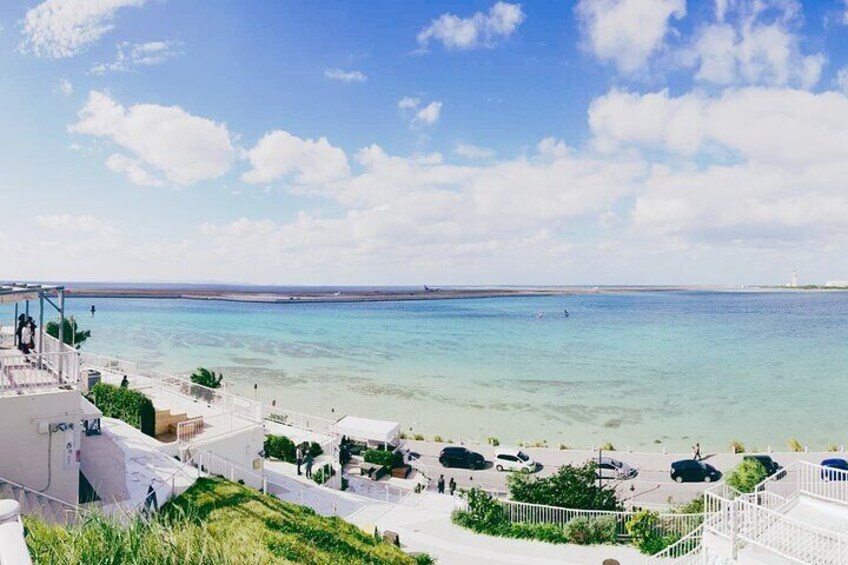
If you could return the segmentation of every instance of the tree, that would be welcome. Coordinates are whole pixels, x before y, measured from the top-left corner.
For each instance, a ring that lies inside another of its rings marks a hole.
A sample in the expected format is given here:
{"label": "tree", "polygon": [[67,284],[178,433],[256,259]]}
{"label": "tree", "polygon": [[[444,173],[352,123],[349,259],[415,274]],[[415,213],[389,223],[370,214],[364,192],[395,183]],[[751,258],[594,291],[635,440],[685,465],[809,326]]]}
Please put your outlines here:
{"label": "tree", "polygon": [[[69,345],[73,345],[78,349],[91,335],[91,330],[79,331],[76,320],[65,318],[63,321],[63,339],[65,344]],[[49,321],[46,325],[45,329],[47,334],[57,339],[59,338],[59,323],[55,321]]]}
{"label": "tree", "polygon": [[214,389],[219,388],[223,379],[223,375],[218,375],[214,372],[200,366],[190,377],[190,379],[193,383]]}
{"label": "tree", "polygon": [[620,505],[614,488],[608,485],[598,486],[594,462],[579,466],[566,465],[562,467],[553,475],[541,478],[519,473],[512,474],[508,479],[508,486],[512,500],[516,501],[577,509],[610,510],[620,510]]}
{"label": "tree", "polygon": [[752,493],[757,485],[768,477],[768,471],[760,461],[752,458],[746,458],[735,467],[728,476],[726,482],[729,485],[744,493]]}

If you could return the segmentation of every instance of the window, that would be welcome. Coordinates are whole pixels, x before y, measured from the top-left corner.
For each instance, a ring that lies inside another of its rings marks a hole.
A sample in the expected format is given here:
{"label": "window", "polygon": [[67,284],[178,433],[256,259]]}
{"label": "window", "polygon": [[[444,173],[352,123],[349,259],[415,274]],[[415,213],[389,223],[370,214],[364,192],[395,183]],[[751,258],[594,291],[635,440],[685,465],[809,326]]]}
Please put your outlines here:
{"label": "window", "polygon": [[520,461],[526,462],[529,460],[529,456],[520,451],[517,454],[518,459],[522,460]]}

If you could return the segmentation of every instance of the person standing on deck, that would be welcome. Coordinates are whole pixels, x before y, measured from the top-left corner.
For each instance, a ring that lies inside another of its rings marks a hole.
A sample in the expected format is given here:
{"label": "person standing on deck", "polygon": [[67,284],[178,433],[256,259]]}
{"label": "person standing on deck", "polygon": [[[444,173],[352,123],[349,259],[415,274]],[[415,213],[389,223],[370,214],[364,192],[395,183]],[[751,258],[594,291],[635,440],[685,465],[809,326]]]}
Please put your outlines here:
{"label": "person standing on deck", "polygon": [[297,475],[300,476],[301,474],[301,466],[303,462],[303,451],[301,446],[298,446],[296,451],[296,455]]}
{"label": "person standing on deck", "polygon": [[440,475],[440,476],[437,482],[437,490],[439,494],[444,494],[445,490],[445,484],[444,475]]}
{"label": "person standing on deck", "polygon": [[23,313],[18,316],[18,321],[16,329],[16,341],[15,345],[18,349],[22,349],[22,343],[21,336],[23,328],[26,324],[26,317]]}
{"label": "person standing on deck", "polygon": [[25,320],[20,332],[20,351],[25,354],[30,353],[30,343],[32,340],[32,331],[28,323]]}
{"label": "person standing on deck", "polygon": [[305,459],[306,472],[305,475],[307,479],[312,479],[312,471],[314,460],[311,452],[307,452]]}
{"label": "person standing on deck", "polygon": [[33,318],[29,317],[27,321],[27,325],[30,330],[30,338],[28,343],[28,347],[31,352],[35,350],[34,338],[36,334],[36,325]]}

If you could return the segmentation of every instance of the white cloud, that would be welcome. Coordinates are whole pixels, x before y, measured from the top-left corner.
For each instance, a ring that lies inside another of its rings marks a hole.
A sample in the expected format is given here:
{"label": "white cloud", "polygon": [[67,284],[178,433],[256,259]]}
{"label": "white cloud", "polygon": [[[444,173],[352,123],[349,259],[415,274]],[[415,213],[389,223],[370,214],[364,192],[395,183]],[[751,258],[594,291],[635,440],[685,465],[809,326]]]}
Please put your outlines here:
{"label": "white cloud", "polygon": [[78,113],[79,121],[69,126],[70,132],[106,138],[133,154],[134,165],[125,158],[112,156],[110,168],[120,170],[129,176],[130,180],[140,180],[149,178],[137,173],[142,164],[163,174],[168,181],[181,185],[188,185],[204,180],[217,178],[228,171],[236,155],[230,134],[225,125],[190,114],[178,106],[164,106],[153,104],[139,104],[126,108],[114,101],[107,93],[91,91],[85,105]]}
{"label": "white cloud", "polygon": [[90,233],[106,237],[111,237],[117,234],[117,230],[111,222],[105,221],[93,216],[89,215],[53,214],[55,215],[36,215],[35,220],[37,225],[46,229],[60,231],[67,231],[81,233]]}
{"label": "white cloud", "polygon": [[105,63],[96,63],[90,70],[91,74],[102,75],[111,72],[125,72],[133,70],[140,66],[150,66],[160,64],[183,53],[180,49],[181,43],[174,41],[152,41],[143,43],[121,42],[116,45],[116,56],[113,62]]}
{"label": "white cloud", "polygon": [[356,70],[352,70],[348,71],[336,68],[324,70],[325,77],[334,80],[347,83],[354,82],[367,82],[367,77],[363,72]]}
{"label": "white cloud", "polygon": [[762,85],[796,85],[809,89],[818,82],[826,58],[820,53],[808,55],[802,54],[799,37],[793,30],[799,23],[801,16],[801,6],[793,0],[757,0],[736,2],[724,7],[718,22],[704,26],[698,31],[691,47],[683,52],[680,58],[685,65],[697,67],[696,79],[722,85],[737,84]]}
{"label": "white cloud", "polygon": [[587,48],[600,60],[613,62],[624,73],[633,73],[644,69],[651,57],[661,49],[668,33],[671,18],[679,20],[686,16],[686,0],[579,0],[576,11]]}
{"label": "white cloud", "polygon": [[493,47],[498,41],[509,38],[519,25],[524,21],[525,17],[520,5],[503,2],[498,2],[489,9],[488,13],[478,12],[466,19],[452,14],[446,13],[435,19],[417,35],[417,40],[422,49],[426,49],[432,40],[439,42],[447,49],[467,50],[484,47]]}
{"label": "white cloud", "polygon": [[130,182],[140,186],[152,186],[156,187],[164,185],[163,181],[152,174],[149,170],[145,168],[141,160],[132,158],[121,154],[116,153],[111,155],[106,162],[107,168],[114,172],[125,175]]}
{"label": "white cloud", "polygon": [[403,97],[398,103],[398,107],[402,110],[410,110],[414,109],[418,107],[420,103],[420,99],[411,97]]}
{"label": "white cloud", "polygon": [[71,95],[73,92],[73,84],[66,78],[60,79],[58,87],[60,92],[65,95]]}
{"label": "white cloud", "polygon": [[331,145],[325,137],[316,140],[303,139],[281,130],[276,130],[266,134],[247,154],[253,169],[241,175],[244,181],[253,184],[271,182],[293,174],[295,182],[299,184],[317,184],[330,182],[346,178],[351,173],[344,151]]}
{"label": "white cloud", "polygon": [[91,44],[96,42],[114,27],[113,21],[118,10],[125,7],[141,7],[147,0],[47,0],[28,11],[25,16],[23,26],[24,39],[21,48],[42,57],[61,58],[74,56]]}
{"label": "white cloud", "polygon": [[474,160],[481,159],[489,159],[495,157],[495,152],[491,149],[477,146],[465,143],[457,143],[453,152],[462,157]]}
{"label": "white cloud", "polygon": [[418,110],[412,120],[412,125],[424,125],[428,126],[436,124],[440,118],[443,103],[439,101],[433,101]]}

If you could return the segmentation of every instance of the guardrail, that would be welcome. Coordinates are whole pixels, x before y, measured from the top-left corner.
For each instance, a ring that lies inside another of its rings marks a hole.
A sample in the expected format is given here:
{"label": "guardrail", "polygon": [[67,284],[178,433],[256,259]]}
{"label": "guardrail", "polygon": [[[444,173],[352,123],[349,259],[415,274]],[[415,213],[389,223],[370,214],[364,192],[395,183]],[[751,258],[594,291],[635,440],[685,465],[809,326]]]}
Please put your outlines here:
{"label": "guardrail", "polygon": [[277,406],[266,405],[267,414],[266,419],[275,422],[320,433],[333,434],[331,427],[337,422],[330,419],[301,413],[276,407]]}
{"label": "guardrail", "polygon": [[790,464],[780,472],[762,481],[756,488],[756,492],[768,492],[781,497],[786,500],[799,493],[827,500],[848,504],[848,471],[827,467],[801,460],[797,460]]}
{"label": "guardrail", "polygon": [[[167,502],[186,491],[201,475],[200,470],[193,465],[194,460],[197,456],[196,454],[191,456],[180,464],[176,470],[168,477],[157,482],[153,487],[156,504],[160,509]],[[125,514],[130,517],[144,510],[146,505],[152,505],[153,499],[149,493],[146,497],[125,511]],[[188,479],[192,483],[182,488],[176,481],[181,477]]]}
{"label": "guardrail", "polygon": [[76,352],[39,352],[26,354],[13,350],[5,350],[0,359],[0,392],[29,390],[67,385],[75,387],[79,384],[79,360]]}
{"label": "guardrail", "polygon": [[652,556],[654,560],[661,561],[673,560],[674,565],[692,564],[698,563],[703,549],[701,545],[704,529],[703,525],[701,525],[679,540],[662,551]]}
{"label": "guardrail", "polygon": [[[16,496],[16,500],[21,506],[22,511],[25,515],[32,514],[40,515],[39,509],[28,509],[31,504],[27,497],[35,498],[38,503],[50,507],[61,515],[60,523],[68,523],[76,521],[77,518],[83,514],[83,510],[78,506],[30,488],[16,482],[0,477],[0,485],[4,484],[9,485]],[[34,510],[24,512],[24,507],[28,510]],[[50,518],[42,515],[42,518]]]}

